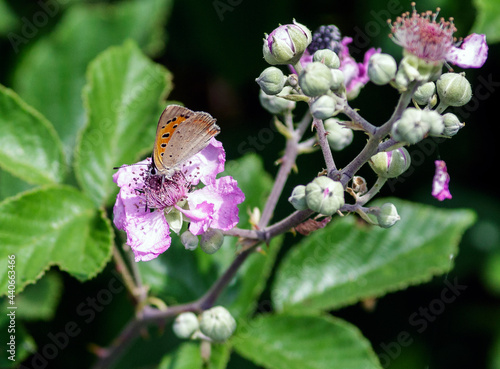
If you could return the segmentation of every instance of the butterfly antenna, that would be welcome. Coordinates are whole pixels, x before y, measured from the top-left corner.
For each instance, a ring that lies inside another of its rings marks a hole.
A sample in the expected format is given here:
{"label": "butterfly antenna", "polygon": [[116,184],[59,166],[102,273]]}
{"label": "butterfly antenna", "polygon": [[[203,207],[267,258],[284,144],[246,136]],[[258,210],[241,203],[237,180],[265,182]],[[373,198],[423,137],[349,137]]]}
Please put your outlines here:
{"label": "butterfly antenna", "polygon": [[149,165],[149,163],[134,163],[136,164],[131,164],[129,165],[125,164],[118,167],[113,167],[114,170],[119,170],[117,169],[128,167],[130,166],[134,166],[139,165],[137,166],[144,165]]}

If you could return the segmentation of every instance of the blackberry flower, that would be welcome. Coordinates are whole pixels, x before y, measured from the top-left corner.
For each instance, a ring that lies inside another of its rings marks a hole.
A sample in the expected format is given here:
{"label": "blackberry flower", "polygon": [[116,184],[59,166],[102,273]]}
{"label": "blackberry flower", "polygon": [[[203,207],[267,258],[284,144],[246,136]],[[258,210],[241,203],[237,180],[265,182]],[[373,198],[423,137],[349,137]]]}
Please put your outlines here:
{"label": "blackberry flower", "polygon": [[412,3],[413,10],[411,14],[407,12],[393,22],[390,36],[394,42],[404,48],[405,52],[414,55],[428,63],[438,65],[447,62],[457,65],[463,68],[478,68],[482,66],[486,60],[488,52],[485,35],[475,34],[471,34],[462,41],[457,42],[453,35],[456,30],[452,17],[446,22],[443,17],[437,20],[440,8],[434,13],[430,11],[418,14],[415,8],[415,3]]}

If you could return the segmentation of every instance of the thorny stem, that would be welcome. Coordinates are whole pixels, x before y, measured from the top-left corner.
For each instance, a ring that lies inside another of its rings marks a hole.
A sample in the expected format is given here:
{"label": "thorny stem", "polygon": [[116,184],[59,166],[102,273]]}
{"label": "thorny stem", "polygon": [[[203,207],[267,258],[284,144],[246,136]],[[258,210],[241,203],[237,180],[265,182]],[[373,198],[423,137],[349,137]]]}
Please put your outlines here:
{"label": "thorny stem", "polygon": [[127,263],[126,263],[116,245],[113,248],[113,257],[117,270],[120,274],[127,289],[133,298],[136,305],[141,302],[141,295],[139,291],[140,289],[136,282],[132,276],[128,267]]}
{"label": "thorny stem", "polygon": [[[265,206],[258,224],[258,228],[261,229],[267,226],[272,217],[273,213],[292,168],[295,164],[296,159],[300,148],[299,143],[310,121],[310,116],[308,112],[298,126],[298,128],[291,133],[291,137],[287,139],[285,152],[281,159],[281,165],[279,169],[271,192],[266,202]],[[285,116],[285,120],[288,120],[292,112],[288,112]]]}
{"label": "thorny stem", "polygon": [[407,90],[401,94],[395,110],[393,114],[386,123],[375,129],[374,133],[370,137],[366,145],[353,161],[350,162],[341,172],[340,180],[343,186],[345,187],[355,174],[377,151],[381,142],[391,130],[393,125],[401,116],[403,112],[411,101],[411,98],[416,90],[419,86],[421,82],[412,82],[409,86]]}
{"label": "thorny stem", "polygon": [[318,142],[321,148],[325,162],[328,175],[331,176],[336,170],[336,166],[333,157],[327,138],[327,134],[323,124],[323,121],[319,119],[314,119],[313,124],[317,132],[318,136]]}
{"label": "thorny stem", "polygon": [[357,199],[356,203],[361,206],[365,204],[377,194],[383,186],[387,180],[387,178],[379,177],[378,177],[375,183],[370,189],[369,191],[362,196],[361,196]]}

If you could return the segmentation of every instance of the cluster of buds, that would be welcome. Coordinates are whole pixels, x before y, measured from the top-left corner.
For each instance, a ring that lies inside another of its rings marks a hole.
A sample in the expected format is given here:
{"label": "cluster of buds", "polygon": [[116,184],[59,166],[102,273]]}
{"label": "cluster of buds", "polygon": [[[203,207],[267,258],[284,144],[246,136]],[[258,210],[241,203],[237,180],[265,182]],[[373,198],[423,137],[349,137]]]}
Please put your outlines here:
{"label": "cluster of buds", "polygon": [[[346,110],[349,100],[355,98],[366,83],[371,82],[379,86],[388,85],[394,88],[401,94],[407,106],[399,106],[398,110],[382,130],[385,136],[379,136],[379,148],[366,160],[379,179],[371,189],[359,193],[354,187],[344,189],[342,184],[327,176],[316,177],[310,184],[296,186],[288,200],[298,210],[308,209],[325,216],[331,216],[344,206],[344,191],[349,192],[360,207],[374,196],[387,179],[399,176],[410,167],[411,158],[404,146],[414,145],[429,136],[451,138],[465,125],[454,113],[444,111],[449,107],[459,107],[468,103],[472,95],[471,86],[463,73],[454,73],[450,67],[450,63],[463,68],[479,68],[486,62],[488,49],[484,35],[473,34],[457,41],[453,34],[456,30],[452,17],[447,21],[437,16],[440,10],[418,14],[413,3],[413,11],[405,13],[394,22],[388,21],[391,26],[391,39],[403,48],[403,57],[398,65],[394,57],[373,48],[366,51],[363,63],[356,63],[349,53],[348,45],[353,41],[350,37],[342,37],[338,28],[332,25],[322,26],[314,33],[298,22],[280,26],[264,38],[264,59],[272,66],[265,69],[256,80],[260,87],[260,100],[263,107],[273,114],[278,115],[290,113],[298,102],[304,101],[308,103],[310,113],[318,122],[322,120],[328,143],[332,151],[341,151],[353,141],[353,130],[364,130],[371,136],[379,127],[366,128],[366,123],[357,121]],[[394,204],[386,204],[381,207],[364,208],[362,216],[372,214],[377,220],[370,223],[389,228],[400,219]],[[432,194],[439,200],[452,197],[448,189],[449,178],[445,163],[437,160]],[[343,112],[352,120],[342,121],[336,117]],[[286,74],[276,66],[287,65],[291,74]],[[443,66],[448,66],[449,72],[442,74]]]}
{"label": "cluster of buds", "polygon": [[212,228],[208,228],[206,232],[205,232],[199,237],[187,230],[181,234],[180,239],[182,243],[186,249],[192,251],[196,249],[199,245],[202,251],[208,254],[213,254],[219,250],[223,244],[224,240],[224,236],[222,232],[218,229]]}
{"label": "cluster of buds", "polygon": [[[278,115],[295,108],[295,102],[303,100],[310,102],[310,109],[314,117],[318,119],[327,119],[337,114],[339,100],[336,96],[351,98],[356,97],[361,89],[369,80],[367,73],[368,63],[371,56],[379,52],[379,50],[371,49],[367,52],[363,63],[357,63],[349,54],[348,44],[352,42],[352,38],[348,37],[342,38],[339,29],[334,26],[321,26],[314,34],[305,26],[295,21],[291,24],[281,25],[265,37],[263,48],[264,59],[273,66],[266,68],[256,80],[260,87],[260,100],[263,107],[273,114]],[[288,65],[292,73],[287,75],[274,65]]]}
{"label": "cluster of buds", "polygon": [[221,306],[216,306],[204,311],[199,317],[194,312],[186,312],[178,315],[173,324],[172,328],[176,336],[182,339],[199,339],[216,342],[223,342],[232,336],[236,328],[236,322],[228,310]]}
{"label": "cluster of buds", "polygon": [[342,184],[325,176],[315,177],[313,181],[306,185],[302,185],[296,186],[288,200],[296,210],[301,210],[310,209],[322,215],[330,216],[337,212],[345,203],[344,196],[344,190]]}

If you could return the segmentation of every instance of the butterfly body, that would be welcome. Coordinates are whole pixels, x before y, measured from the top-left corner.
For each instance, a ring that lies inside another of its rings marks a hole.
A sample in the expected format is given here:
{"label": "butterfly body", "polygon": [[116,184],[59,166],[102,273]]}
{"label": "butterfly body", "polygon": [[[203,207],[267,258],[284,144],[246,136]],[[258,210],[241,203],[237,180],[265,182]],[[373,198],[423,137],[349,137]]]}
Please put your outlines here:
{"label": "butterfly body", "polygon": [[214,137],[220,132],[220,128],[216,123],[216,119],[209,114],[204,112],[196,112],[178,105],[169,105],[163,112],[158,122],[155,142],[153,150],[151,173],[163,175],[168,178],[171,178],[187,160],[205,148],[209,143],[212,137]]}

